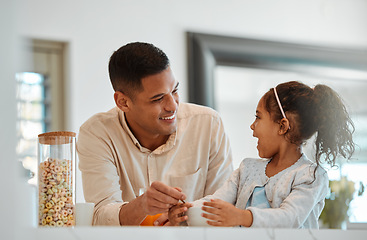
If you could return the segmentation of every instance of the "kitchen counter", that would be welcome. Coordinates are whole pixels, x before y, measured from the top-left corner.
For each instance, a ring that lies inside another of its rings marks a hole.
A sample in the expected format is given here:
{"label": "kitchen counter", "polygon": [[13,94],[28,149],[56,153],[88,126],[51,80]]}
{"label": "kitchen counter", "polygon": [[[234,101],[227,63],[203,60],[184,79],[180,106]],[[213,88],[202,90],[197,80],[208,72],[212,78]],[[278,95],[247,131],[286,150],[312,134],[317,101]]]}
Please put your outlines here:
{"label": "kitchen counter", "polygon": [[232,240],[241,239],[276,239],[319,240],[323,239],[342,240],[349,239],[358,240],[367,239],[367,230],[333,230],[329,229],[313,230],[304,229],[300,230],[294,229],[257,229],[235,228],[213,228],[191,227],[75,227],[73,228],[45,228],[27,229],[30,235],[30,239],[44,240],[48,239],[57,240],[81,240],[86,239],[91,240],[98,239],[111,240],[132,239],[136,240],[159,239],[163,239],[172,240],[176,239],[195,240],[199,239],[207,240],[228,239]]}

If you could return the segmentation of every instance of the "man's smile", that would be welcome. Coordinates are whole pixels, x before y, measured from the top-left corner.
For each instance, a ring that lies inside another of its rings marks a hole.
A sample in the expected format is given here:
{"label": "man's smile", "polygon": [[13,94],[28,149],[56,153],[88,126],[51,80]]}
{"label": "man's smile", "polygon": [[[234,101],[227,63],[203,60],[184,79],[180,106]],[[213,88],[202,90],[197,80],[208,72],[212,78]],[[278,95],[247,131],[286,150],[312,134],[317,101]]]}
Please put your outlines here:
{"label": "man's smile", "polygon": [[175,118],[175,114],[172,115],[167,117],[162,117],[159,119],[166,120],[171,120]]}

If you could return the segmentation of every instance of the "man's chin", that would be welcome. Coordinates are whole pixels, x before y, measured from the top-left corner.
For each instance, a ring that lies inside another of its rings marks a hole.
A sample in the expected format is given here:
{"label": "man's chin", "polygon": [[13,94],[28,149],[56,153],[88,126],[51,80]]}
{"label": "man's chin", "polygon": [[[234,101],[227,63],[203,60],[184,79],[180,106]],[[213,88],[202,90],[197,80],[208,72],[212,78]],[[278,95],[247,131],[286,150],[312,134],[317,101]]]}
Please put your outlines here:
{"label": "man's chin", "polygon": [[166,135],[170,135],[174,133],[175,131],[176,133],[177,128],[176,124],[175,126],[170,127],[172,128],[167,129],[166,134]]}

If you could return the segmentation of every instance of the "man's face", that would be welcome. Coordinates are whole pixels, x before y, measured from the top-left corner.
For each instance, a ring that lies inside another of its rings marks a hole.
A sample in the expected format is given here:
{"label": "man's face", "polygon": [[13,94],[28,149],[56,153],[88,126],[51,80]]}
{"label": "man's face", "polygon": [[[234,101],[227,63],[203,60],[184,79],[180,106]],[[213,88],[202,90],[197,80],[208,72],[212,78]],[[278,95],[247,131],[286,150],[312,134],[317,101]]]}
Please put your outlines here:
{"label": "man's face", "polygon": [[135,136],[141,143],[147,141],[155,139],[166,139],[166,137],[176,131],[177,123],[176,116],[179,104],[178,83],[175,79],[171,70],[170,67],[160,73],[142,78],[142,91],[135,94],[134,98],[130,102],[129,111],[125,112],[125,115],[130,128]]}

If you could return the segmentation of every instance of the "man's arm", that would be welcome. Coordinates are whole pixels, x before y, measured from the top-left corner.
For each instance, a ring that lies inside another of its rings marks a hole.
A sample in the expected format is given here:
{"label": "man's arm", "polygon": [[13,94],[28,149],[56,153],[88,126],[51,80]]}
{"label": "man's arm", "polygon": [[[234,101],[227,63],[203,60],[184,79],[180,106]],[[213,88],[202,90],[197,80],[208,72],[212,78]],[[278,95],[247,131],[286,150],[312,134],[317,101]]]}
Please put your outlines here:
{"label": "man's arm", "polygon": [[99,128],[87,129],[82,127],[80,130],[77,147],[79,158],[79,167],[82,172],[83,186],[85,199],[90,202],[94,202],[96,205],[94,217],[94,224],[101,225],[139,225],[142,220],[148,215],[166,212],[173,204],[177,204],[179,199],[184,199],[187,197],[178,190],[168,186],[160,182],[154,182],[143,195],[129,202],[123,202],[122,194],[120,184],[120,177],[117,173],[113,154],[111,150],[114,146],[109,146],[110,142],[103,139],[103,133],[97,132]]}
{"label": "man's arm", "polygon": [[122,201],[122,192],[120,188],[120,178],[117,172],[116,166],[114,162],[114,157],[112,151],[111,153],[112,146],[110,142],[104,140],[103,134],[100,132],[100,128],[97,124],[97,127],[86,127],[82,126],[79,133],[77,145],[77,149],[79,160],[79,168],[82,174],[82,178],[84,197],[87,202],[94,202],[95,204],[93,223],[95,225],[119,225],[118,212],[123,204],[127,204]]}

